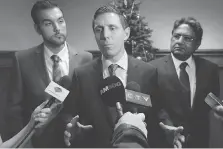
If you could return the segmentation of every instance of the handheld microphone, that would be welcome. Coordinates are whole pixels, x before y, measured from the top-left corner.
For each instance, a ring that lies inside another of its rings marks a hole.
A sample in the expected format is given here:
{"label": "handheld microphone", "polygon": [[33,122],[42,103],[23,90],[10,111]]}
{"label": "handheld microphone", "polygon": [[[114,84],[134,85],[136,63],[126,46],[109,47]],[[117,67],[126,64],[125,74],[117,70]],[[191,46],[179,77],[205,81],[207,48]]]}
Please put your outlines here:
{"label": "handheld microphone", "polygon": [[212,93],[211,92],[206,96],[205,101],[212,109],[216,106],[221,105],[223,105],[223,101],[222,101],[216,96]]}
{"label": "handheld microphone", "polygon": [[[68,89],[70,86],[72,81],[71,80],[68,76],[65,76],[61,77],[61,78],[58,83],[60,86],[66,89]],[[47,103],[44,107],[44,108],[48,108],[52,106],[51,105],[55,102],[57,98],[53,96]],[[60,90],[61,92],[60,88],[57,88],[59,92]],[[60,101],[62,102],[61,99]]]}
{"label": "handheld microphone", "polygon": [[125,91],[126,101],[134,104],[138,104],[146,107],[152,107],[152,105],[150,95],[149,95],[142,93],[141,94],[140,85],[137,83],[132,81],[132,82],[127,83]]}
{"label": "handheld microphone", "polygon": [[[53,103],[57,100],[61,101],[62,103],[64,99],[65,99],[69,92],[69,90],[67,94],[67,92],[63,93],[64,89],[62,89],[64,88],[66,89],[68,89],[70,86],[72,81],[71,80],[68,76],[64,76],[59,80],[59,84],[59,85],[57,84],[55,83],[57,86],[53,86],[54,88],[54,90],[53,92],[52,88],[52,86],[50,86],[50,83],[47,87],[45,91],[45,92],[50,93],[51,96],[52,94],[52,97],[47,103],[44,107],[44,108],[48,108],[52,106]],[[29,131],[21,141],[16,147],[17,148],[18,148],[24,145],[24,143],[28,141],[28,140],[32,138],[33,134],[35,133],[35,129],[34,129],[37,124],[36,122],[30,131]],[[53,93],[55,90],[57,93],[57,91],[63,94],[64,95],[58,96],[57,94],[53,94]],[[62,88],[59,87],[61,86],[59,86],[60,85],[62,86],[60,87],[64,87]],[[62,98],[63,100],[61,100]],[[48,89],[49,88],[51,89]]]}
{"label": "handheld microphone", "polygon": [[122,105],[120,105],[125,103],[125,90],[123,84],[119,78],[115,76],[111,76],[104,79],[99,86],[100,94],[102,98],[106,105],[111,106],[115,106],[117,110],[119,118],[123,115],[123,112]]}

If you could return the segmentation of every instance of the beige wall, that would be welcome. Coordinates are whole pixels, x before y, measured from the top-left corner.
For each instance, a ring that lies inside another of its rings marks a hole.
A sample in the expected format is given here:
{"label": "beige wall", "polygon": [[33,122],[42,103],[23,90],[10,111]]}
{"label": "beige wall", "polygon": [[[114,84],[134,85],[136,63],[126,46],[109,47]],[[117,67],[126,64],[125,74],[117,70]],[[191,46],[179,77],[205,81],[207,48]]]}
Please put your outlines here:
{"label": "beige wall", "polygon": [[[140,9],[141,15],[146,17],[146,19],[149,23],[149,27],[154,30],[151,38],[154,42],[154,46],[160,49],[169,49],[169,42],[170,34],[174,20],[175,20],[183,16],[193,16],[200,20],[204,29],[204,37],[203,42],[200,48],[203,49],[223,49],[223,20],[221,15],[223,14],[223,0],[141,0],[142,4]],[[25,49],[38,44],[41,42],[41,38],[34,32],[32,20],[30,16],[30,11],[35,0],[0,0],[0,44],[1,46],[0,50],[18,50]],[[111,0],[54,0],[63,8],[68,26],[69,37],[68,41],[79,50],[94,50],[98,49],[94,39],[94,37],[91,26],[91,22],[93,14],[98,7],[110,1]]]}

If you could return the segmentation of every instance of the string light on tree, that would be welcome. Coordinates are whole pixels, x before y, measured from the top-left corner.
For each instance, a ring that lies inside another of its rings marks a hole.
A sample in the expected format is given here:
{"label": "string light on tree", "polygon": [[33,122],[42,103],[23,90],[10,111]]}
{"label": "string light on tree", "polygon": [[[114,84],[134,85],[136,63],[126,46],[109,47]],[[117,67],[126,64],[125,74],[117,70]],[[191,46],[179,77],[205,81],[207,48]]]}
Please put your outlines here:
{"label": "string light on tree", "polygon": [[126,9],[127,7],[127,0],[124,0],[124,5]]}

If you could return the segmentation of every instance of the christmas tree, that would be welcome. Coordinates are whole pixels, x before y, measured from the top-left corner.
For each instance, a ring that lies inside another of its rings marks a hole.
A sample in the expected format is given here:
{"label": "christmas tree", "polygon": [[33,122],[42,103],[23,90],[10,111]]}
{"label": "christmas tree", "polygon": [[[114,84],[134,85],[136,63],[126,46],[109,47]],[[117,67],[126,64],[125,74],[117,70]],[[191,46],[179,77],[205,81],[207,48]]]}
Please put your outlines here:
{"label": "christmas tree", "polygon": [[150,39],[152,32],[152,30],[148,27],[148,23],[146,22],[145,21],[145,17],[140,16],[140,13],[139,8],[141,3],[140,1],[132,0],[113,0],[111,3],[117,7],[120,11],[126,18],[129,25],[130,29],[131,30],[129,39],[125,42],[125,48],[128,54],[147,62],[150,61],[155,58],[155,53],[156,53],[158,49],[152,47],[152,42]]}

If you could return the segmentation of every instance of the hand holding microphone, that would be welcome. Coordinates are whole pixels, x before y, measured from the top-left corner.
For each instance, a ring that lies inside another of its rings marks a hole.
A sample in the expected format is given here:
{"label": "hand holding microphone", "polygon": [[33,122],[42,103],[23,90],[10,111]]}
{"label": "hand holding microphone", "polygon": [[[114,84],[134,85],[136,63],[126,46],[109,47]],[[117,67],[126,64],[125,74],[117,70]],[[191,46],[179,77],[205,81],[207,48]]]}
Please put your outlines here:
{"label": "hand holding microphone", "polygon": [[49,100],[46,101],[38,107],[34,111],[31,117],[31,121],[29,122],[29,126],[33,126],[31,128],[26,134],[20,142],[16,146],[16,148],[21,147],[30,139],[31,139],[34,133],[36,133],[36,129],[42,128],[48,124],[53,118],[55,118],[62,108],[63,107],[61,103],[65,100],[66,97],[69,93],[69,91],[67,90],[70,86],[71,82],[70,78],[68,76],[64,76],[60,79],[59,84],[59,85],[56,83],[52,81],[47,87],[45,90],[45,92],[52,96]]}
{"label": "hand holding microphone", "polygon": [[125,124],[131,125],[141,130],[146,137],[147,137],[147,132],[146,125],[144,121],[145,121],[145,115],[142,113],[134,114],[130,112],[126,112],[118,121],[118,122],[115,126],[115,131],[120,125]]}
{"label": "hand holding microphone", "polygon": [[[31,137],[34,133],[35,131],[36,130],[32,128],[39,128],[43,126],[45,122],[46,120],[47,122],[47,118],[51,113],[51,112],[49,108],[45,108],[43,107],[47,104],[48,100],[44,102],[35,109],[32,114],[29,122],[21,131],[10,139],[5,142],[2,144],[0,144],[0,147],[3,148],[10,148],[21,147],[21,149]],[[28,136],[29,138],[29,139],[25,139],[27,138],[27,134],[29,134],[30,130],[32,132],[31,135]],[[36,126],[35,124],[38,122],[38,123]]]}
{"label": "hand holding microphone", "polygon": [[[35,109],[32,114],[29,122],[28,125],[32,127],[34,126],[35,128],[39,128],[44,125],[43,122],[44,124],[47,120],[49,116],[52,113],[50,108],[44,108],[48,101],[47,99],[45,102],[44,102]],[[36,124],[38,125],[35,125]]]}
{"label": "hand holding microphone", "polygon": [[205,102],[213,109],[215,113],[214,114],[215,117],[220,120],[223,121],[223,104],[221,100],[212,93],[209,93],[205,99]]}
{"label": "hand holding microphone", "polygon": [[213,110],[216,112],[214,114],[216,118],[222,121],[223,123],[223,106],[221,105],[216,106]]}
{"label": "hand holding microphone", "polygon": [[57,116],[57,115],[63,107],[63,102],[69,93],[69,91],[67,89],[70,87],[71,83],[71,79],[67,76],[63,76],[58,83],[58,84],[52,81],[47,87],[45,90],[45,92],[52,96],[51,97],[48,101],[44,107],[45,108],[50,108],[51,112],[50,116],[48,116],[48,122],[49,122]]}
{"label": "hand holding microphone", "polygon": [[53,103],[50,107],[46,108],[46,106],[49,101],[50,100],[47,100],[44,102],[35,109],[32,114],[29,122],[29,125],[35,127],[35,129],[38,128],[38,129],[43,127],[47,125],[55,116],[56,110],[57,112],[59,107],[60,109],[60,104],[62,104],[57,102],[57,101]]}

